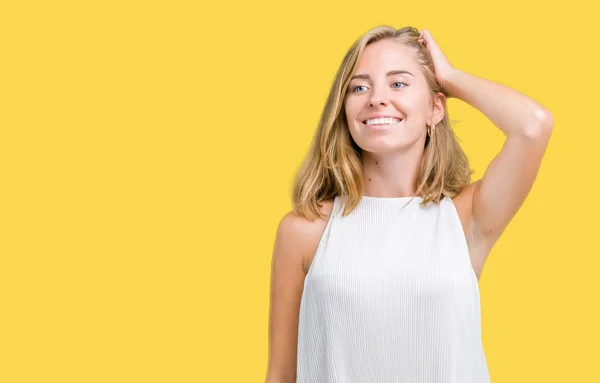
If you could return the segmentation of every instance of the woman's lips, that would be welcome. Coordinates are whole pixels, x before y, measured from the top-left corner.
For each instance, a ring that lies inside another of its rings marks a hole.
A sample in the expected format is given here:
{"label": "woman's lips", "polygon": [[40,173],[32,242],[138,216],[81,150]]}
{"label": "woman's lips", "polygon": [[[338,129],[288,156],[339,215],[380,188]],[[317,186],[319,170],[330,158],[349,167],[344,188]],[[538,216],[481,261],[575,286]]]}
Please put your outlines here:
{"label": "woman's lips", "polygon": [[361,124],[371,130],[376,131],[383,131],[388,130],[388,129],[397,125],[403,121],[404,120],[400,120],[399,122],[391,124],[380,124],[370,125],[366,124],[363,122],[361,122]]}

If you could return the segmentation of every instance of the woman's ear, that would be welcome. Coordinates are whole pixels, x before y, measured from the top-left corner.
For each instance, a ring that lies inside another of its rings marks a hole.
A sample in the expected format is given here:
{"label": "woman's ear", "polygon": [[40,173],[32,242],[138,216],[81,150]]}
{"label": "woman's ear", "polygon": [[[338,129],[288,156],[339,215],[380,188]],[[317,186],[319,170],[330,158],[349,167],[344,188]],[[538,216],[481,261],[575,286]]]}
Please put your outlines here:
{"label": "woman's ear", "polygon": [[439,92],[434,95],[433,104],[433,113],[432,120],[437,122],[436,123],[436,124],[442,121],[443,117],[445,113],[444,105],[446,100],[446,98],[444,94],[440,92]]}

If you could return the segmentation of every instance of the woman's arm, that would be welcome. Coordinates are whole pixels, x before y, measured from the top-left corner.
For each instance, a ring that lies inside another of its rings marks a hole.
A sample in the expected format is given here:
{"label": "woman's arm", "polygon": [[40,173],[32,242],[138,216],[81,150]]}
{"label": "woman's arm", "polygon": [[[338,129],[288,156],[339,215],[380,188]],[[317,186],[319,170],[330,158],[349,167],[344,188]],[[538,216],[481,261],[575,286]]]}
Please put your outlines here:
{"label": "woman's arm", "polygon": [[474,187],[472,206],[472,229],[476,237],[483,241],[491,248],[522,205],[533,185],[549,141],[554,124],[552,115],[548,110],[534,100],[519,92],[506,86],[454,69],[447,74],[442,85],[449,96],[457,98],[471,105],[480,111],[505,134],[506,140],[501,150],[492,161],[486,170],[481,180],[477,181]]}
{"label": "woman's arm", "polygon": [[508,137],[515,136],[522,136],[530,138],[537,138],[546,137],[553,125],[552,117],[549,111],[531,98],[511,88],[459,70],[454,68],[446,77],[442,85],[449,97],[457,98],[471,105],[481,112]]}
{"label": "woman's arm", "polygon": [[474,183],[471,203],[472,209],[471,230],[474,240],[490,249],[497,240],[526,198],[533,185],[550,138],[554,123],[551,113],[537,102],[523,94],[506,86],[461,71],[452,66],[428,30],[422,30],[419,40],[427,49],[431,55],[437,80],[448,97],[455,97],[469,104],[479,110],[495,124],[507,137],[501,150],[492,161],[481,179]]}
{"label": "woman's arm", "polygon": [[265,383],[291,383],[296,381],[296,367],[299,315],[299,309],[305,276],[304,269],[304,251],[306,244],[302,235],[305,225],[300,218],[290,212],[281,219],[277,230],[272,258],[271,272],[269,322],[268,363]]}
{"label": "woman's arm", "polygon": [[269,317],[269,353],[266,383],[296,383],[299,311],[307,270],[311,260],[315,253],[326,226],[329,215],[331,211],[332,203],[328,201],[321,205],[321,211],[327,218],[310,221],[297,215],[290,211],[280,221],[276,236],[272,260],[270,312]]}

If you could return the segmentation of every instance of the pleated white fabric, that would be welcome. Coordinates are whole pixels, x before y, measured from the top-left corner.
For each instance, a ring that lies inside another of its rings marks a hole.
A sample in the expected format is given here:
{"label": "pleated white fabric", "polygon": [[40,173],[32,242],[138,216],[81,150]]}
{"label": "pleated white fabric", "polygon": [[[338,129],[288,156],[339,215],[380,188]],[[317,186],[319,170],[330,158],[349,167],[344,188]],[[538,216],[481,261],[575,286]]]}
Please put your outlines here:
{"label": "pleated white fabric", "polygon": [[343,203],[338,196],[305,280],[300,308],[297,357],[297,383],[490,383],[486,356],[482,345],[479,285],[470,262],[466,240],[454,202],[446,196],[439,204],[420,205],[422,197],[385,198],[364,196],[355,210],[349,216],[341,217]]}

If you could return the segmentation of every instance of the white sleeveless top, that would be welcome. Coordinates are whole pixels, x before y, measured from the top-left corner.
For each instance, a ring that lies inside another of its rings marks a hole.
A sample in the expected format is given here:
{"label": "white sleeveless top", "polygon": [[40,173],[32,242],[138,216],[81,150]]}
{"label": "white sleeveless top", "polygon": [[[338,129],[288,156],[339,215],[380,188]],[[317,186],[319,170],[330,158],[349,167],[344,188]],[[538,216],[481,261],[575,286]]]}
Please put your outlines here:
{"label": "white sleeveless top", "polygon": [[358,206],[347,217],[342,217],[340,196],[334,199],[332,211],[305,279],[299,314],[297,360],[297,383],[483,383],[491,382],[482,342],[479,285],[470,261],[466,240],[454,202],[447,196],[437,205],[433,202],[421,207],[422,197],[386,198],[363,196]]}

